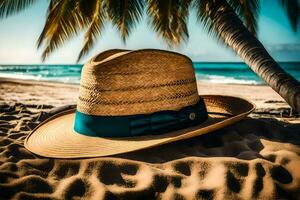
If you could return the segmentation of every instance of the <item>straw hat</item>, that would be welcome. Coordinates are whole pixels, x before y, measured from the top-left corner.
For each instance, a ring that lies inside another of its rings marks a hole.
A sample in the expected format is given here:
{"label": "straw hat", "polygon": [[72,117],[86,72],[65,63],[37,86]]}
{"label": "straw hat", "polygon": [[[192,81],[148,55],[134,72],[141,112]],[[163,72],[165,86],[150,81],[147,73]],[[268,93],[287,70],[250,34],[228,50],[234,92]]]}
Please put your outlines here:
{"label": "straw hat", "polygon": [[45,121],[35,128],[25,141],[25,147],[34,153],[42,156],[58,158],[77,158],[106,156],[139,150],[197,136],[211,132],[234,123],[244,118],[254,109],[254,105],[246,100],[236,97],[216,95],[209,95],[199,96],[194,71],[191,60],[187,57],[176,53],[166,51],[146,49],[133,51],[121,50],[111,50],[101,53],[92,59],[83,67],[79,92],[79,97],[76,110],[69,110],[58,114]]}

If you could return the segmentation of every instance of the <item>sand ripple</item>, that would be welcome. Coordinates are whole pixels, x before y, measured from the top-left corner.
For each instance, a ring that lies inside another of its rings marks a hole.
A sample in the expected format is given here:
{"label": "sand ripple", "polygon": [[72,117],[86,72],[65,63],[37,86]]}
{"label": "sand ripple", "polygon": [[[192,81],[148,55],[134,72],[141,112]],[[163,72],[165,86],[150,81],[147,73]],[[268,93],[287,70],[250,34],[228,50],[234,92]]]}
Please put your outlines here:
{"label": "sand ripple", "polygon": [[0,199],[137,199],[276,199],[299,199],[300,195],[300,136],[299,125],[287,127],[273,120],[246,119],[237,124],[216,132],[191,139],[140,151],[106,158],[80,159],[67,160],[59,159],[49,159],[34,155],[24,148],[23,142],[27,134],[41,121],[67,107],[47,111],[51,106],[40,107],[28,106],[21,104],[8,105],[1,102],[0,107]]}

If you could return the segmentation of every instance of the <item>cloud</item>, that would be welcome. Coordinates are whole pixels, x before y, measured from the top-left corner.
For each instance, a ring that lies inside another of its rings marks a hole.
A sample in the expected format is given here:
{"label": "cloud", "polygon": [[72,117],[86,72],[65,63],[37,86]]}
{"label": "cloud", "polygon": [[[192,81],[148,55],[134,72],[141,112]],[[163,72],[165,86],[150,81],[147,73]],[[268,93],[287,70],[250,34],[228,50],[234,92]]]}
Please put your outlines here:
{"label": "cloud", "polygon": [[300,51],[300,43],[288,43],[284,44],[280,44],[266,45],[266,48],[271,51],[279,51],[283,50],[290,51]]}
{"label": "cloud", "polygon": [[266,47],[269,52],[274,58],[275,60],[280,61],[300,61],[300,43],[288,43],[284,44],[280,44],[266,45]]}

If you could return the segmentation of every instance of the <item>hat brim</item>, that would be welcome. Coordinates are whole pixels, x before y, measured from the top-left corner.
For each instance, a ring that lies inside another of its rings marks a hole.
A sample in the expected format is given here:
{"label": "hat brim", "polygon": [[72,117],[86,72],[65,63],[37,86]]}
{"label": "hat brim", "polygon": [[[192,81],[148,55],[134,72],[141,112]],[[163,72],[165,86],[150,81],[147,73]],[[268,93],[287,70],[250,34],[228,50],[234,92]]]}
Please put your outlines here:
{"label": "hat brim", "polygon": [[108,156],[123,153],[129,152],[152,147],[205,134],[219,129],[234,123],[246,117],[255,107],[252,103],[242,98],[236,97],[213,95],[204,95],[199,97],[204,99],[209,115],[208,119],[203,123],[199,125],[159,135],[151,135],[134,137],[118,138],[111,138],[91,137],[76,133],[73,129],[74,125],[75,109],[62,112],[53,116],[34,129],[27,137],[24,144],[27,149],[32,152],[41,156],[57,158],[82,158]]}

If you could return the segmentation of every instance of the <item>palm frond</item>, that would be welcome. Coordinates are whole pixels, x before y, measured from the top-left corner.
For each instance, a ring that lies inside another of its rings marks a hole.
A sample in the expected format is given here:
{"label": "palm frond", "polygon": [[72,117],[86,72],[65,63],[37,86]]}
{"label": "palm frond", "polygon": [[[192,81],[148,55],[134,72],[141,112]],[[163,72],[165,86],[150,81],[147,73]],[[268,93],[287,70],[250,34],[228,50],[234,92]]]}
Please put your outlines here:
{"label": "palm frond", "polygon": [[37,44],[37,46],[39,49],[46,38],[47,40],[46,35],[49,30],[50,26],[53,26],[54,20],[56,15],[58,11],[58,8],[61,4],[62,6],[62,1],[58,0],[51,0],[49,4],[49,6],[47,12],[47,18],[45,24],[41,33],[38,39]]}
{"label": "palm frond", "polygon": [[171,46],[178,46],[182,40],[187,40],[189,36],[187,27],[187,23],[191,1],[192,0],[147,0],[148,7],[147,9],[147,13],[150,18],[150,20],[155,32],[156,32]]}
{"label": "palm frond", "polygon": [[257,0],[228,0],[228,2],[235,11],[240,18],[245,24],[249,31],[255,35],[256,35],[257,31],[257,21],[259,10],[259,1]]}
{"label": "palm frond", "polygon": [[44,42],[46,46],[43,52],[42,57],[43,61],[48,57],[50,53],[61,46],[65,41],[69,39],[73,36],[78,34],[79,30],[82,30],[90,21],[91,17],[87,17],[83,15],[82,11],[80,9],[80,3],[85,0],[52,0],[50,4],[46,22],[43,30],[38,40],[38,47],[40,47]]}
{"label": "palm frond", "polygon": [[113,25],[114,25],[118,28],[121,38],[125,43],[126,39],[130,33],[131,29],[139,22],[142,17],[144,8],[144,1],[138,0],[107,0],[104,6],[106,7],[108,14],[109,19],[112,21]]}
{"label": "palm frond", "polygon": [[300,14],[300,4],[299,0],[280,0],[281,5],[282,5],[285,10],[287,14],[291,25],[293,30],[296,32],[299,24]]}
{"label": "palm frond", "polygon": [[[257,20],[259,9],[259,5],[258,0],[228,0],[229,5],[232,7],[239,17],[245,24],[249,31],[253,33],[254,34],[256,34],[257,28]],[[204,27],[208,32],[210,34],[216,36],[218,39],[219,37],[218,33],[214,31],[213,24],[209,16],[210,11],[211,12],[215,12],[215,10],[213,10],[218,8],[218,6],[208,6],[211,5],[211,0],[195,0],[193,4],[193,5],[197,10],[197,18],[199,22],[201,22]]]}
{"label": "palm frond", "polygon": [[[92,14],[92,19],[86,32],[84,38],[84,43],[82,48],[77,59],[77,63],[84,55],[86,55],[93,46],[97,38],[101,33],[101,31],[104,25],[104,21],[105,15],[104,9],[102,5],[103,5],[103,0],[95,0],[93,6],[89,6],[94,8],[91,10]],[[91,14],[89,14],[85,13],[86,16],[91,16]]]}
{"label": "palm frond", "polygon": [[209,4],[211,0],[195,0],[192,5],[196,10],[197,16],[197,20],[202,24],[204,29],[207,30],[208,34],[217,36],[215,37],[218,38],[219,38],[217,33],[214,29],[212,21],[209,16],[209,12],[210,12],[214,11],[209,7]]}
{"label": "palm frond", "polygon": [[14,14],[22,11],[29,7],[36,2],[38,1],[36,0],[0,0],[0,19],[3,18],[7,17]]}

